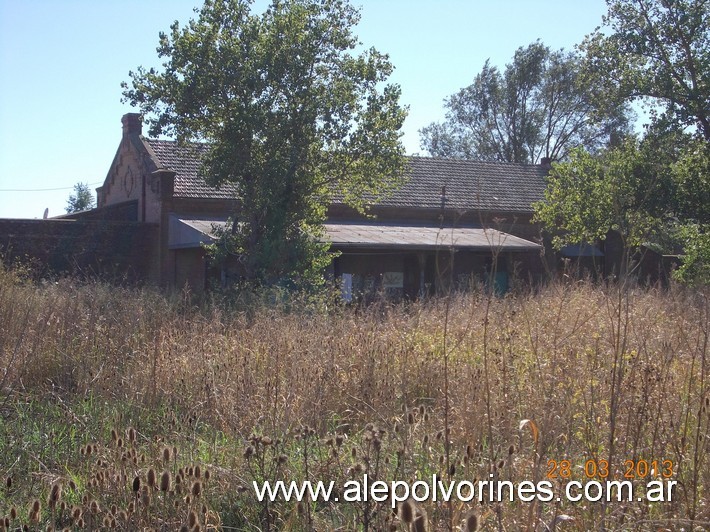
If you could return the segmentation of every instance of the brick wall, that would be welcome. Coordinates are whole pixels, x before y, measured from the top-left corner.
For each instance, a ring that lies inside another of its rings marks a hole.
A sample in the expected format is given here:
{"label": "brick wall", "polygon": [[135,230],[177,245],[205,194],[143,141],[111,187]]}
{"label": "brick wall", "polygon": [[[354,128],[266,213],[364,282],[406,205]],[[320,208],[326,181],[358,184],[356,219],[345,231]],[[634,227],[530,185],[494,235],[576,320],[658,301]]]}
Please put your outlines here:
{"label": "brick wall", "polygon": [[157,224],[95,220],[50,219],[46,220],[0,219],[0,253],[4,262],[31,260],[38,266],[42,275],[61,274],[96,276],[116,281],[159,283],[158,249],[159,245],[159,229]]}

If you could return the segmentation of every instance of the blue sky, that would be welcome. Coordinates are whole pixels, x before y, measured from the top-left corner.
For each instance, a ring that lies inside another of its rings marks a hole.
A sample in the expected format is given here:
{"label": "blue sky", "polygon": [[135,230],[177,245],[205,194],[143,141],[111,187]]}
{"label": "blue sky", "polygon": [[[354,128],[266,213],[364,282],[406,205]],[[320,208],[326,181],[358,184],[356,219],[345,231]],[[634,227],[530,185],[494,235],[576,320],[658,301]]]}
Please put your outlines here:
{"label": "blue sky", "polygon": [[[85,182],[96,188],[105,178],[121,136],[121,116],[133,108],[121,102],[120,82],[128,80],[128,71],[139,66],[160,66],[156,52],[158,34],[176,20],[184,24],[194,15],[193,8],[202,4],[197,0],[0,0],[0,217],[39,218],[48,207],[50,216],[62,215],[74,183]],[[420,152],[418,129],[443,118],[443,99],[471,82],[487,58],[500,67],[509,62],[515,50],[540,38],[549,47],[571,49],[599,24],[606,9],[604,0],[426,0],[352,0],[353,5],[361,6],[362,20],[356,31],[362,43],[389,54],[396,69],[391,79],[402,87],[402,102],[411,108],[402,137],[408,154]],[[257,0],[253,11],[262,11],[267,0]]]}

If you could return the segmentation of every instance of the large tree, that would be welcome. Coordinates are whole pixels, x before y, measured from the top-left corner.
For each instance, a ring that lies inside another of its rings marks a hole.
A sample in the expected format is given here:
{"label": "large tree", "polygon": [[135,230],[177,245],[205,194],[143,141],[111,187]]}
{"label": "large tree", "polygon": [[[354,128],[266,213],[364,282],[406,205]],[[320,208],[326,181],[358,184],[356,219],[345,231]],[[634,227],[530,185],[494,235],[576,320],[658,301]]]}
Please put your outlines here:
{"label": "large tree", "polygon": [[512,62],[506,66],[504,72],[486,62],[472,84],[445,100],[446,118],[443,123],[433,123],[421,130],[421,147],[434,156],[471,158],[509,162],[536,163],[544,156],[552,160],[563,160],[572,148],[580,145],[593,150],[607,143],[615,133],[626,131],[628,120],[627,108],[623,106],[600,107],[594,104],[589,89],[580,84],[580,58],[573,53],[553,51],[538,41],[516,51]]}
{"label": "large tree", "polygon": [[666,164],[652,162],[648,154],[649,145],[630,137],[617,146],[603,150],[595,156],[580,148],[572,151],[569,161],[554,164],[548,175],[544,201],[535,204],[535,219],[543,223],[552,234],[554,247],[558,248],[563,245],[597,241],[605,238],[609,231],[613,230],[619,233],[627,247],[634,247],[648,240],[666,214],[664,193],[667,189]]}
{"label": "large tree", "polygon": [[182,28],[175,21],[169,33],[160,35],[159,56],[166,59],[161,70],[140,68],[130,74],[131,84],[124,83],[124,99],[147,115],[151,135],[173,135],[179,142],[205,142],[208,149],[201,172],[210,185],[234,184],[241,204],[224,239],[239,256],[248,279],[269,284],[285,277],[314,279],[327,261],[326,246],[317,242],[327,205],[334,194],[359,207],[363,194],[376,195],[397,184],[404,164],[400,130],[407,111],[399,105],[400,87],[385,83],[393,69],[387,57],[372,48],[356,54],[359,43],[352,30],[359,20],[359,12],[343,0],[275,0],[262,15],[251,14],[250,0],[207,0],[196,18]]}
{"label": "large tree", "polygon": [[710,248],[710,99],[710,0],[607,0],[608,10],[601,27],[587,37],[580,47],[585,54],[581,75],[582,83],[591,89],[593,100],[600,106],[612,107],[640,101],[646,104],[651,120],[640,142],[630,142],[620,148],[603,152],[598,157],[577,153],[568,164],[553,167],[545,201],[536,207],[537,216],[556,237],[556,243],[590,241],[601,237],[610,229],[618,230],[629,246],[647,242],[674,252],[681,246],[685,258],[677,276],[688,282],[708,282]]}
{"label": "large tree", "polygon": [[704,140],[710,142],[710,41],[710,0],[607,0],[608,14],[604,17],[602,27],[587,37],[581,47],[586,54],[584,69],[585,82],[596,91],[599,101],[624,101],[641,99],[650,104],[650,110],[656,121],[695,127]]}

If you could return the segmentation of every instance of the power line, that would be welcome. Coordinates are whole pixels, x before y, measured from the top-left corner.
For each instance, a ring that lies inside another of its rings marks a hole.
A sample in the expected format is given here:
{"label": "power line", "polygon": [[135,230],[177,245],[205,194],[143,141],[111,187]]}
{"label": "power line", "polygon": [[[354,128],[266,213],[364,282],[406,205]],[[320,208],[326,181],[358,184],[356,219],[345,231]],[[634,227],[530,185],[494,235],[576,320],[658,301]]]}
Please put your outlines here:
{"label": "power line", "polygon": [[[35,192],[56,191],[73,189],[74,187],[73,185],[68,187],[51,188],[39,189],[0,189],[0,192]],[[88,183],[87,186],[100,184],[103,182],[96,182],[94,183]]]}

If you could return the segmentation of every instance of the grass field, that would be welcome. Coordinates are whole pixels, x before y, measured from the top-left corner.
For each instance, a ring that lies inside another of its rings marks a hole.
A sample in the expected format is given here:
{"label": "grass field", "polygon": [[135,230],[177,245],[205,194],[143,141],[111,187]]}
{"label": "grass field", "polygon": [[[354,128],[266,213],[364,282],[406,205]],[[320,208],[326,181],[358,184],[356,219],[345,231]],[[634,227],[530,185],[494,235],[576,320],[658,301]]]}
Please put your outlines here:
{"label": "grass field", "polygon": [[[673,287],[666,291],[575,283],[553,284],[541,290],[498,298],[475,292],[408,304],[348,308],[302,303],[251,305],[248,312],[214,302],[196,305],[186,293],[168,297],[152,291],[67,280],[42,285],[24,280],[22,271],[2,269],[0,277],[0,519],[6,528],[50,529],[261,530],[575,530],[707,530],[710,526],[710,433],[708,337],[710,326],[708,292]],[[672,501],[577,502],[559,501],[408,502],[392,512],[389,502],[258,502],[251,483],[267,480],[333,480],[339,487],[366,474],[373,481],[430,479],[434,473],[443,481],[509,480],[514,483],[550,481],[557,495],[565,482],[630,478],[640,494],[651,477],[677,481]]]}

